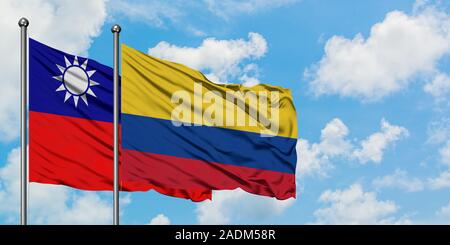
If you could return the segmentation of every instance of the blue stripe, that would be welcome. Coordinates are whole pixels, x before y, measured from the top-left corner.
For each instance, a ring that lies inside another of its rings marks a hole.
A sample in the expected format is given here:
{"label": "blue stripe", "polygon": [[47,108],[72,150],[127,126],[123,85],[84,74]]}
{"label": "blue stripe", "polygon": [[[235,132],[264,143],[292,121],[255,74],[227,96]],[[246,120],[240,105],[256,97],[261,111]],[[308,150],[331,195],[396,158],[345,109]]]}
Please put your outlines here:
{"label": "blue stripe", "polygon": [[174,126],[170,120],[159,119],[127,114],[122,114],[122,147],[126,149],[158,154],[201,160],[211,162],[276,171],[287,173],[295,173],[296,160],[296,139],[284,137],[261,137],[260,134],[223,128],[203,126]]}

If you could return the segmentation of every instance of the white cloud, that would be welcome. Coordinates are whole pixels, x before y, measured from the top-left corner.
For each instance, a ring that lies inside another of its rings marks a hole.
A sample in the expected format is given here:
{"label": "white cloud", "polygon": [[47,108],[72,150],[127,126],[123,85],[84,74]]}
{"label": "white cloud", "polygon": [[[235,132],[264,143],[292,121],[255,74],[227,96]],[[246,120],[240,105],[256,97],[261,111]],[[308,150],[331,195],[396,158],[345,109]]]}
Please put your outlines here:
{"label": "white cloud", "polygon": [[150,225],[170,225],[171,223],[169,218],[163,214],[159,214],[152,219],[151,220],[149,224]]}
{"label": "white cloud", "polygon": [[311,144],[305,139],[299,139],[296,146],[298,159],[297,160],[298,165],[297,170],[302,175],[313,175],[326,176],[328,171],[333,168],[329,160],[333,157],[343,156],[347,154],[352,147],[350,142],[346,138],[349,131],[345,124],[339,118],[333,118],[321,131],[321,138],[320,142]]}
{"label": "white cloud", "polygon": [[313,175],[317,175],[321,177],[326,177],[328,172],[333,168],[333,166],[326,157],[321,153],[320,149],[316,143],[310,144],[308,140],[302,139],[298,139],[296,147],[297,155],[297,171],[298,175],[304,176]]}
{"label": "white cloud", "polygon": [[141,0],[137,1],[111,0],[108,5],[108,13],[111,18],[124,17],[128,18],[133,21],[137,21],[144,22],[152,26],[159,27],[165,26],[165,21],[176,21],[185,14],[180,7],[178,1],[145,1]]}
{"label": "white cloud", "polygon": [[450,166],[450,140],[448,140],[446,144],[439,150],[441,161],[441,162]]}
{"label": "white cloud", "polygon": [[450,170],[448,170],[440,173],[440,175],[434,178],[429,178],[428,180],[428,184],[431,189],[435,189],[450,188]]}
{"label": "white cloud", "polygon": [[[374,101],[407,87],[415,76],[423,74],[434,75],[437,69],[436,63],[445,55],[450,54],[450,15],[431,6],[423,7],[417,7],[413,14],[409,15],[399,11],[393,11],[388,13],[383,21],[372,26],[369,36],[365,39],[362,34],[357,34],[352,40],[341,36],[334,36],[328,40],[325,46],[325,54],[316,65],[305,71],[306,76],[311,78],[310,87],[313,93],[317,95],[330,94],[337,94],[347,97],[356,97],[368,101]],[[428,85],[431,92],[432,85]]]}
{"label": "white cloud", "polygon": [[19,172],[20,151],[17,147],[8,154],[6,165],[0,169],[0,211],[7,213],[18,211],[19,205],[19,195],[18,193],[20,189]]}
{"label": "white cloud", "polygon": [[288,5],[299,1],[297,0],[204,0],[209,10],[213,13],[222,18],[227,19],[238,14],[252,14],[269,9],[277,8]]}
{"label": "white cloud", "polygon": [[448,204],[442,207],[441,208],[437,213],[437,215],[446,217],[450,217],[450,203],[448,203]]}
{"label": "white cloud", "polygon": [[[200,224],[226,224],[235,223],[244,218],[263,218],[270,214],[277,214],[281,213],[294,202],[292,199],[285,201],[278,201],[272,198],[262,197],[250,194],[239,189],[232,191],[222,191],[214,193],[214,199],[212,202],[208,201],[199,204],[197,208],[197,218]],[[298,166],[297,171],[299,175],[317,175],[322,177],[326,177],[329,170],[333,168],[332,159],[340,157],[353,158],[353,145],[347,138],[349,131],[346,125],[339,118],[335,118],[327,123],[321,131],[320,142],[311,144],[306,139],[299,139],[297,145]],[[348,190],[342,191],[344,199],[337,199],[333,200],[338,204],[333,204],[333,208],[335,208],[343,203],[359,209],[360,214],[355,214],[357,217],[351,217],[341,222],[348,223],[358,222],[381,223],[394,223],[409,222],[405,219],[394,219],[385,215],[396,212],[397,206],[390,202],[381,202],[377,200],[374,193],[364,193],[360,185],[354,185]],[[405,129],[397,126],[391,126],[384,118],[381,122],[382,133],[375,133],[374,135],[381,134],[390,141],[397,140],[399,134],[402,134]],[[320,224],[324,221],[323,213],[333,212],[336,210],[323,209],[316,212]],[[381,162],[382,153],[386,148],[388,144],[383,144],[382,148],[379,144],[371,144],[371,146],[377,147],[377,154],[380,154],[379,159]],[[320,201],[324,202],[333,201],[329,194],[324,194]],[[364,208],[375,209],[366,215],[363,214]],[[346,199],[353,192],[355,199]],[[351,213],[351,209],[342,211]],[[335,196],[342,192],[338,191]],[[344,216],[347,214],[337,214]]]}
{"label": "white cloud", "polygon": [[259,68],[256,64],[252,63],[247,65],[243,68],[241,77],[239,77],[239,80],[242,81],[244,86],[251,87],[256,85],[260,83],[260,81],[258,78],[260,75]]}
{"label": "white cloud", "polygon": [[424,89],[425,91],[434,96],[438,98],[441,98],[450,92],[450,78],[447,74],[439,73],[434,78],[430,83],[425,84]]}
{"label": "white cloud", "polygon": [[353,184],[348,189],[331,191],[333,190],[327,190],[320,195],[319,202],[329,204],[329,206],[318,209],[313,213],[316,219],[316,223],[321,224],[404,224],[411,223],[408,219],[404,218],[399,219],[392,216],[398,211],[399,207],[392,201],[383,201],[377,199],[376,193],[372,192],[365,192],[360,184]]}
{"label": "white cloud", "polygon": [[428,136],[427,143],[437,144],[441,144],[446,142],[450,137],[450,118],[442,118],[439,120],[431,122],[428,126],[427,132]]}
{"label": "white cloud", "polygon": [[106,16],[105,1],[96,1],[86,0],[80,1],[64,0],[60,1],[32,0],[17,1],[13,0],[4,0],[0,2],[0,8],[3,12],[0,16],[0,28],[2,31],[2,36],[8,38],[1,38],[0,43],[0,52],[2,56],[7,58],[1,60],[0,65],[0,72],[2,76],[0,83],[3,92],[0,101],[0,120],[2,123],[0,127],[0,141],[7,141],[15,139],[19,133],[18,123],[19,117],[19,61],[20,30],[17,23],[20,17],[24,16],[28,18],[30,22],[29,30],[30,36],[56,48],[75,54],[81,54],[86,52],[90,45],[93,37],[98,36]]}
{"label": "white cloud", "polygon": [[[238,79],[241,80],[243,85],[247,87],[251,87],[260,84],[260,82],[258,78],[254,77],[250,77],[246,74],[245,74]],[[215,81],[220,81],[221,80],[217,80]],[[214,81],[215,80],[211,79],[212,80]]]}
{"label": "white cloud", "polygon": [[264,11],[284,6],[299,1],[297,0],[219,0],[221,1],[213,0],[194,1],[174,0],[169,1],[161,0],[154,0],[150,1],[142,0],[109,0],[108,9],[108,17],[110,21],[120,21],[121,17],[132,21],[145,23],[153,27],[162,28],[175,28],[180,29],[191,35],[203,37],[208,35],[205,31],[201,29],[197,26],[205,24],[194,20],[197,18],[192,18],[192,12],[200,16],[207,16],[207,18],[217,21],[217,17],[227,21],[232,17],[242,15],[255,14]]}
{"label": "white cloud", "polygon": [[450,118],[446,117],[441,118],[441,119],[431,122],[428,126],[427,132],[428,136],[427,143],[429,144],[440,145],[439,154],[439,161],[445,165],[450,166]]}
{"label": "white cloud", "polygon": [[390,188],[398,188],[404,190],[408,192],[413,192],[422,191],[424,188],[424,183],[418,178],[410,177],[405,171],[399,170],[398,169],[392,174],[388,175],[374,179],[372,183],[373,186],[378,189],[389,187]]}
{"label": "white cloud", "polygon": [[212,201],[208,200],[198,204],[196,211],[199,224],[233,224],[245,219],[245,220],[252,219],[261,222],[265,219],[270,217],[279,215],[283,212],[295,202],[295,199],[277,200],[273,198],[251,194],[239,189],[224,191],[214,191],[213,195],[214,197]]}
{"label": "white cloud", "polygon": [[324,129],[321,130],[321,140],[320,144],[321,152],[328,156],[335,156],[344,154],[349,151],[352,147],[350,142],[346,138],[349,132],[347,126],[339,119],[335,118],[326,125]]}
{"label": "white cloud", "polygon": [[[225,83],[230,80],[239,79],[243,82],[249,82],[251,78],[258,79],[254,76],[248,75],[254,73],[257,68],[256,64],[251,63],[243,67],[242,64],[246,61],[256,60],[264,56],[267,51],[267,43],[263,36],[257,33],[248,33],[248,41],[242,39],[230,40],[218,40],[214,38],[208,38],[204,40],[200,46],[195,48],[189,47],[180,47],[163,41],[159,43],[154,47],[149,49],[148,53],[157,57],[184,64],[195,69],[202,70],[208,78],[215,82]],[[252,80],[253,83],[258,80]]]}
{"label": "white cloud", "polygon": [[[349,132],[348,128],[340,119],[336,118],[328,123],[321,131],[321,135],[320,142],[316,143],[311,143],[305,139],[299,139],[296,146],[297,152],[297,161],[298,165],[297,169],[300,175],[318,175],[323,177],[327,177],[327,172],[333,168],[332,160],[338,158],[355,159],[364,164],[370,161],[377,163],[381,162],[386,149],[396,141],[408,135],[407,129],[396,125],[392,125],[384,119],[381,120],[381,131],[371,135],[364,140],[354,143],[347,139]],[[361,145],[356,149],[356,144]]]}
{"label": "white cloud", "polygon": [[[28,212],[30,223],[37,224],[111,224],[112,216],[111,198],[107,198],[104,194],[98,194],[94,192],[85,192],[75,191],[68,187],[62,186],[31,183],[29,191],[29,210]],[[20,154],[19,148],[15,148],[8,156],[6,164],[0,170],[0,214],[8,220],[14,223],[18,221],[19,205],[20,201],[19,197],[20,189],[19,166]],[[123,205],[129,203],[128,199]]]}
{"label": "white cloud", "polygon": [[36,224],[74,224],[78,225],[87,224],[112,224],[112,210],[111,201],[106,199],[95,193],[89,192],[77,193],[67,187],[62,186],[46,185],[33,183],[30,185],[29,200],[30,208],[28,212],[30,218],[30,222]]}
{"label": "white cloud", "polygon": [[364,164],[370,161],[377,163],[380,163],[383,157],[383,153],[389,145],[402,138],[406,137],[410,134],[407,129],[403,127],[392,125],[384,119],[382,119],[381,124],[381,132],[378,132],[371,135],[366,139],[361,142],[361,148],[354,151],[353,153],[353,157],[357,158],[360,162]]}

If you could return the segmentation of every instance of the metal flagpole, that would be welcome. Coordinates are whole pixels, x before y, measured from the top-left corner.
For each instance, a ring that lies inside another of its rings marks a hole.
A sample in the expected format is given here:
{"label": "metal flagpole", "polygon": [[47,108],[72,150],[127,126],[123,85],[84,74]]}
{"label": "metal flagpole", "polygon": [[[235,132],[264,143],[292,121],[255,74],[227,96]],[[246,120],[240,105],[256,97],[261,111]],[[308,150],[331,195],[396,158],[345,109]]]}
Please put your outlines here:
{"label": "metal flagpole", "polygon": [[114,49],[114,67],[114,103],[114,118],[113,123],[114,121],[114,187],[113,194],[114,198],[113,203],[113,225],[119,225],[119,164],[118,160],[119,154],[118,150],[119,144],[118,134],[119,104],[119,34],[121,30],[120,26],[116,24],[111,29],[113,34],[114,42],[113,41]]}
{"label": "metal flagpole", "polygon": [[21,198],[20,221],[20,225],[27,225],[27,210],[28,178],[27,153],[27,44],[28,46],[27,37],[27,28],[30,22],[25,18],[21,18],[18,23],[20,27],[21,31],[21,83]]}

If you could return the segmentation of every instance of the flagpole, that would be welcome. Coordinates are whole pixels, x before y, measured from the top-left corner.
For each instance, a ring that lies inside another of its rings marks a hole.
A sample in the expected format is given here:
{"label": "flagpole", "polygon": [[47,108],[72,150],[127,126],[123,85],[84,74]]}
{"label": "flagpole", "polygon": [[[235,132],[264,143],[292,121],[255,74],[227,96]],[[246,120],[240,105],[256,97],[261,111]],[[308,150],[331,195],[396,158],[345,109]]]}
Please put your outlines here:
{"label": "flagpole", "polygon": [[27,225],[27,204],[28,184],[27,147],[27,47],[27,29],[29,22],[27,19],[22,17],[19,21],[18,24],[21,30],[21,70],[20,74],[21,78],[21,140],[21,164],[20,168],[21,172],[21,197],[20,204],[21,202],[20,215],[20,225]]}
{"label": "flagpole", "polygon": [[120,26],[116,24],[111,29],[113,34],[114,42],[113,41],[114,49],[114,65],[113,63],[114,71],[114,114],[113,112],[114,118],[114,188],[113,192],[114,197],[113,204],[113,225],[119,225],[119,161],[118,163],[119,155],[119,142],[118,135],[119,114],[120,110],[119,105],[119,34],[121,30]]}

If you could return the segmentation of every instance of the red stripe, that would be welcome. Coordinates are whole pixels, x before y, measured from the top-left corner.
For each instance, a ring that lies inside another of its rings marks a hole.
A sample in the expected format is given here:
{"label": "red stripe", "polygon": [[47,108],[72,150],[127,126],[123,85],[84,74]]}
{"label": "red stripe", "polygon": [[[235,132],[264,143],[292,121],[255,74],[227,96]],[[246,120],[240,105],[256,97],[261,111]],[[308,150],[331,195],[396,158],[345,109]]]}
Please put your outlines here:
{"label": "red stripe", "polygon": [[[31,182],[65,185],[84,190],[112,190],[113,184],[113,124],[111,123],[30,111],[29,120],[29,129],[30,133],[29,140],[30,169],[29,176]],[[203,188],[196,188],[186,192],[185,187],[178,188],[171,185],[153,185],[148,182],[136,181],[121,181],[121,191],[145,191],[153,189],[163,194],[200,201],[211,198],[211,190]]]}
{"label": "red stripe", "polygon": [[260,195],[275,197],[282,200],[296,196],[295,185],[295,175],[287,173],[230,165],[164,155],[148,153],[123,149],[123,159],[126,164],[122,166],[121,171],[123,180],[145,182],[153,185],[160,186],[170,185],[176,188],[198,189],[204,188],[216,190],[227,190],[240,188],[248,192]]}

